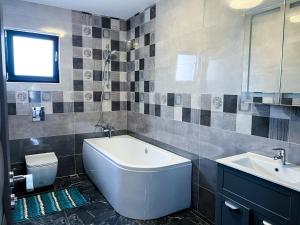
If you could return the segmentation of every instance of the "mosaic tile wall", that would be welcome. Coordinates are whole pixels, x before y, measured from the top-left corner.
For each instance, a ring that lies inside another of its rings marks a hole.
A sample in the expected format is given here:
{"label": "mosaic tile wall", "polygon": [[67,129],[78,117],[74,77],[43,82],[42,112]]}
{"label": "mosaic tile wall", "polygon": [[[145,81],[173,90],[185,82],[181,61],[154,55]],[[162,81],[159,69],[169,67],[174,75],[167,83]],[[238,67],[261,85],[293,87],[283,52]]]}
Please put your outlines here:
{"label": "mosaic tile wall", "polygon": [[134,16],[128,20],[128,39],[130,43],[130,48],[127,53],[128,69],[128,89],[129,87],[128,96],[128,110],[133,110],[142,113],[147,112],[149,113],[152,108],[150,110],[150,104],[143,104],[149,102],[150,97],[154,92],[155,56],[155,28],[156,10],[156,6],[153,6],[138,14]]}
{"label": "mosaic tile wall", "polygon": [[[100,111],[102,86],[104,86],[103,107],[103,112],[127,110],[127,45],[126,41],[127,35],[127,25],[126,21],[114,18],[102,17],[80,12],[72,12],[72,22],[73,70],[73,91],[8,91],[8,107],[9,115],[31,115],[31,108],[35,106],[44,106],[47,114],[79,112],[95,112]],[[108,73],[103,71],[104,65],[103,55],[107,46],[109,50],[117,50],[116,55],[112,60],[111,66]],[[108,79],[109,86],[102,84],[103,79]]]}

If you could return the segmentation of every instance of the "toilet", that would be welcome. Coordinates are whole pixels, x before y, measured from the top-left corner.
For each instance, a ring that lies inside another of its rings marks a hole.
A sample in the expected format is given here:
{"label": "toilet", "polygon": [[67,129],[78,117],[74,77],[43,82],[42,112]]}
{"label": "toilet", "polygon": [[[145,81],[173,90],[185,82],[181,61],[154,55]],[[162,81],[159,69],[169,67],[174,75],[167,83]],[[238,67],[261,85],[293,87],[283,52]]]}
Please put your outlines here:
{"label": "toilet", "polygon": [[58,160],[54,152],[50,152],[50,153],[37,154],[31,155],[26,155],[25,157],[27,172],[27,174],[32,174],[33,180],[33,187],[36,188],[48,186],[53,184],[55,180],[57,174]]}

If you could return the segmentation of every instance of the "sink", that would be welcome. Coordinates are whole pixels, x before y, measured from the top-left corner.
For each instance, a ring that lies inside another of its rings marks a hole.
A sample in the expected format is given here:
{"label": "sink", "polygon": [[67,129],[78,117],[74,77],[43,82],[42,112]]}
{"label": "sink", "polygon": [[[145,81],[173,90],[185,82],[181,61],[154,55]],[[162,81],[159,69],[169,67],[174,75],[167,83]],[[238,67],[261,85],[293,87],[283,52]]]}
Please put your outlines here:
{"label": "sink", "polygon": [[300,166],[288,163],[286,165],[282,165],[280,160],[273,160],[272,158],[253,153],[246,153],[242,154],[217,160],[218,163],[228,166],[264,179],[281,185],[292,189],[300,192]]}

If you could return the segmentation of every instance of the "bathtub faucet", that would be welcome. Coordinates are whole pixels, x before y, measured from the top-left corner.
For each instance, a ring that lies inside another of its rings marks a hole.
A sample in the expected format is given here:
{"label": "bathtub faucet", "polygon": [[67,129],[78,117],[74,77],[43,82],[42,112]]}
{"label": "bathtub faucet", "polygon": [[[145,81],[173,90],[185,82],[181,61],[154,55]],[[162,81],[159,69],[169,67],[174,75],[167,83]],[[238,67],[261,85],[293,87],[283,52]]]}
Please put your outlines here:
{"label": "bathtub faucet", "polygon": [[113,127],[108,124],[107,125],[103,124],[105,125],[101,125],[101,127],[105,135],[106,136],[110,138],[112,137],[112,132],[115,131]]}

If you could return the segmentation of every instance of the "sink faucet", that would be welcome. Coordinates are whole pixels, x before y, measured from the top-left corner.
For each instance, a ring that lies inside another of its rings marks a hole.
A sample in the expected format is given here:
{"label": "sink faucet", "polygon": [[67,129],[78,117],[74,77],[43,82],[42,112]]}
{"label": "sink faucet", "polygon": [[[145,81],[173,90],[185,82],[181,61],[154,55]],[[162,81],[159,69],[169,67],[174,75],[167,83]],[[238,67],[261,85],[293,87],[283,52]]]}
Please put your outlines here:
{"label": "sink faucet", "polygon": [[283,148],[275,148],[271,150],[277,151],[277,153],[274,157],[273,156],[274,160],[278,160],[280,159],[282,163],[282,165],[286,165],[287,160],[286,155],[286,150]]}
{"label": "sink faucet", "polygon": [[110,138],[112,137],[112,132],[115,131],[113,127],[107,124],[103,124],[103,125],[98,126],[101,127],[103,131],[103,132],[105,135],[106,136]]}

